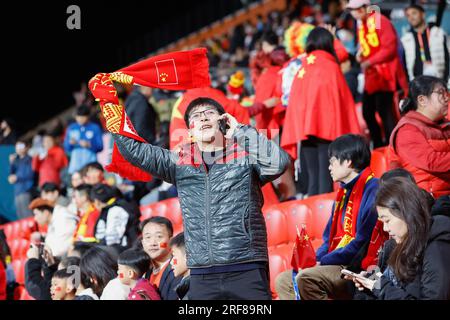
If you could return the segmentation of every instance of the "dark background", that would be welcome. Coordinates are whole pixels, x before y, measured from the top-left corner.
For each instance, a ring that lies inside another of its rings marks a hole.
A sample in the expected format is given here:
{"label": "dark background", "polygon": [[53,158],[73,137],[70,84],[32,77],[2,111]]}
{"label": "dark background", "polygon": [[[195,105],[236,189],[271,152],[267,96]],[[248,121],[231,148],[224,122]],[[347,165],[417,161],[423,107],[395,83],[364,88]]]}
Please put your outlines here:
{"label": "dark background", "polygon": [[[241,0],[207,0],[185,1],[168,0],[158,1],[138,1],[134,0],[114,1],[97,0],[93,1],[61,1],[20,2],[16,1],[8,2],[8,7],[2,8],[1,28],[3,89],[1,95],[0,119],[4,117],[12,117],[17,123],[20,134],[68,108],[73,102],[72,92],[79,89],[81,81],[87,82],[96,72],[110,72],[132,63],[161,47],[234,11],[242,6]],[[81,30],[69,30],[66,26],[67,18],[71,15],[66,13],[67,7],[74,4],[81,8]]]}

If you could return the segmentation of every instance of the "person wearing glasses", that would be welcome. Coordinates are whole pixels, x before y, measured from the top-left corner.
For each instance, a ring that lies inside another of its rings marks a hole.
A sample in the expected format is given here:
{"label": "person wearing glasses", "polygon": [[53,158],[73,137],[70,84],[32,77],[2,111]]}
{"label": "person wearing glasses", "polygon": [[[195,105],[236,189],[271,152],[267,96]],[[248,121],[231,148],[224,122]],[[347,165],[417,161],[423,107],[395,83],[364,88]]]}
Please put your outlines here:
{"label": "person wearing glasses", "polygon": [[268,274],[268,255],[266,226],[261,210],[264,202],[261,187],[265,184],[279,177],[286,169],[289,163],[289,156],[275,143],[252,127],[239,124],[234,117],[226,113],[222,105],[210,98],[199,97],[193,100],[187,107],[184,118],[193,141],[172,151],[114,134],[113,135],[119,150],[125,159],[134,165],[169,183],[176,185],[182,210],[187,260],[187,265],[190,270],[190,300],[242,299],[269,300],[271,296]]}
{"label": "person wearing glasses", "polygon": [[409,83],[409,97],[402,102],[400,109],[403,116],[392,133],[390,140],[391,161],[390,168],[403,167],[412,173],[419,187],[423,188],[436,198],[450,194],[450,123],[446,118],[448,111],[449,97],[445,82],[438,78],[430,76],[419,76]]}

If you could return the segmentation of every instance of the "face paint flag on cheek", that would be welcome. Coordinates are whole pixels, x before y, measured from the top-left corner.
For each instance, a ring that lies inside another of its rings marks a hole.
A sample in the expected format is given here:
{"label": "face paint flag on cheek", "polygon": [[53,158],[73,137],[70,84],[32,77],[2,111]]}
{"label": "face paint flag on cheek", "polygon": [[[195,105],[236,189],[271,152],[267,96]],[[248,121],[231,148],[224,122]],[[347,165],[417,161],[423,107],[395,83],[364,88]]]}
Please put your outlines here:
{"label": "face paint flag on cheek", "polygon": [[122,279],[124,278],[124,274],[123,273],[119,273],[119,278]]}
{"label": "face paint flag on cheek", "polygon": [[160,242],[159,245],[160,248],[165,249],[169,246],[168,245],[166,242]]}
{"label": "face paint flag on cheek", "polygon": [[177,264],[177,259],[174,258],[172,261],[172,265],[176,266]]}
{"label": "face paint flag on cheek", "polygon": [[58,287],[55,288],[55,292],[61,292],[62,290],[62,288],[58,286]]}

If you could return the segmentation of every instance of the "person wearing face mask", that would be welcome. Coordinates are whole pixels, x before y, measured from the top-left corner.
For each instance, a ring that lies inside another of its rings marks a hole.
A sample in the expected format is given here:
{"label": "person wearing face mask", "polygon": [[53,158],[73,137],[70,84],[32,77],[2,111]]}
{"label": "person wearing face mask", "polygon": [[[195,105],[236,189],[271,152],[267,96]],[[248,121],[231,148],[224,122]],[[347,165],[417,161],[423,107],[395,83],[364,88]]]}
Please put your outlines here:
{"label": "person wearing face mask", "polygon": [[440,79],[429,76],[420,76],[411,81],[409,88],[409,97],[401,104],[401,112],[403,116],[395,128],[390,138],[391,161],[390,168],[403,167],[412,173],[418,185],[437,198],[441,196],[450,194],[450,122],[445,119],[448,109],[449,97],[445,82]]}
{"label": "person wearing face mask", "polygon": [[120,152],[127,161],[161,179],[177,186],[183,217],[186,245],[187,265],[191,272],[190,285],[191,291],[190,298],[194,300],[219,299],[271,299],[268,277],[268,255],[266,226],[261,210],[264,202],[261,190],[262,185],[278,178],[286,169],[289,163],[289,156],[275,143],[252,127],[240,124],[230,114],[226,114],[222,105],[212,99],[200,97],[192,101],[187,108],[184,119],[194,141],[179,148],[174,152],[115,134],[113,136]]}
{"label": "person wearing face mask", "polygon": [[450,276],[448,272],[450,265],[450,212],[435,212],[432,216],[424,193],[409,178],[397,177],[387,181],[380,186],[375,202],[379,218],[384,224],[384,229],[396,243],[388,259],[388,267],[378,279],[373,279],[353,277],[356,288],[379,300],[434,299],[450,300]]}

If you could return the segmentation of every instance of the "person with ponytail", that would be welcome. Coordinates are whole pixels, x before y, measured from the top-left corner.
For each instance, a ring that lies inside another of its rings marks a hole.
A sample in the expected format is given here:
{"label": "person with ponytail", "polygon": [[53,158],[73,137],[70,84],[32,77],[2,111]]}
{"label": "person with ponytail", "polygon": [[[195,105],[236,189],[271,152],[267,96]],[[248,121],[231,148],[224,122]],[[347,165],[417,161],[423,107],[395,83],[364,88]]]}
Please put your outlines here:
{"label": "person with ponytail", "polygon": [[[450,300],[450,294],[450,243],[450,215],[449,211],[430,213],[430,207],[427,201],[425,194],[411,179],[403,177],[396,177],[385,181],[380,187],[375,200],[379,220],[383,221],[383,228],[395,242],[395,246],[389,255],[386,268],[381,276],[366,278],[351,277],[358,289],[379,300],[402,300],[417,299]],[[349,276],[344,277],[350,281]]]}
{"label": "person with ponytail", "polygon": [[450,194],[450,122],[445,118],[448,110],[449,97],[445,82],[438,78],[430,76],[419,76],[410,82],[408,96],[401,105],[401,111],[402,117],[390,137],[391,169],[399,167],[404,168],[412,173],[419,187],[423,188],[436,198]]}

